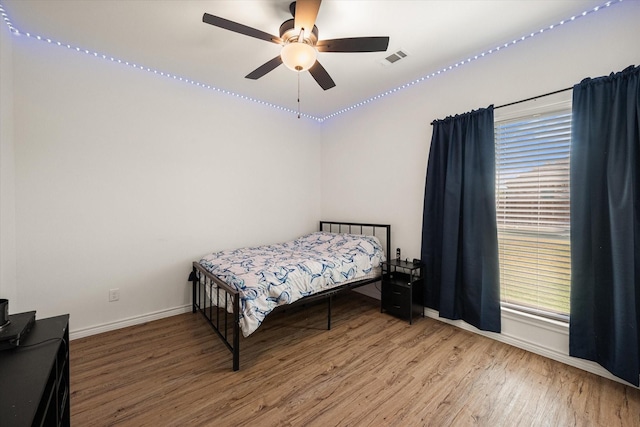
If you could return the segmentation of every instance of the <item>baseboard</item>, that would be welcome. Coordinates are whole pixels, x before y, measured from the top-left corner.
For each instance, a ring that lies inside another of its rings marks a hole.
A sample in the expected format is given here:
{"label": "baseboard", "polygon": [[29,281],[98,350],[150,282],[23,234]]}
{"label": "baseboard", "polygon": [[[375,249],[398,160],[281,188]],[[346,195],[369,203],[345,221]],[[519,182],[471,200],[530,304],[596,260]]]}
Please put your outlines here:
{"label": "baseboard", "polygon": [[[439,317],[439,313],[436,310],[425,308],[424,312],[425,316],[429,317],[460,328],[522,349],[565,364],[603,377],[626,385],[635,388],[639,388],[634,385],[627,382],[613,375],[597,363],[573,357],[557,349],[537,343],[524,337],[504,332],[499,334],[479,330],[473,326],[461,320],[451,320]],[[521,323],[540,328],[556,333],[568,335],[568,332],[563,331],[566,327],[560,327],[552,322],[541,322],[546,324],[546,326],[541,326],[538,320],[529,319],[528,316],[522,316],[512,313],[503,313],[503,330],[504,328],[504,323],[509,321]]]}
{"label": "baseboard", "polygon": [[70,330],[69,339],[72,340],[89,336],[114,330],[136,325],[152,321],[185,313],[190,312],[192,308],[190,303],[183,306],[162,310],[131,317],[117,321],[75,330]]}

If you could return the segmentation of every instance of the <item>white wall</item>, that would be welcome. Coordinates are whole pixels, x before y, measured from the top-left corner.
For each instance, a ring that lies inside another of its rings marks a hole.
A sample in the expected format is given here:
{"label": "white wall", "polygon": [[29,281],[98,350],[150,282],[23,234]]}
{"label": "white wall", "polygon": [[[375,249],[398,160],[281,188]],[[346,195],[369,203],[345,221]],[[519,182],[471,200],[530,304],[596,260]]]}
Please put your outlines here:
{"label": "white wall", "polygon": [[[328,121],[323,125],[322,174],[322,217],[364,219],[390,223],[392,227],[392,248],[401,247],[403,257],[420,257],[424,188],[432,121],[493,104],[497,106],[572,86],[586,77],[595,77],[621,70],[632,64],[640,65],[640,24],[640,1],[621,3],[535,37],[368,105]],[[497,338],[563,361],[605,372],[568,357],[568,341],[567,328],[505,313],[503,317],[503,334]],[[434,317],[438,313],[427,311]],[[425,70],[425,74],[435,70]]]}
{"label": "white wall", "polygon": [[15,313],[14,306],[17,306],[16,255],[15,226],[15,203],[13,121],[13,88],[12,51],[11,36],[8,26],[2,23],[0,30],[0,298],[9,299],[9,307],[10,313]]}
{"label": "white wall", "polygon": [[[285,240],[316,229],[320,210],[319,124],[242,100],[23,37],[13,38],[13,92],[14,116],[18,303],[11,310],[36,310],[39,318],[71,312],[71,333],[78,336],[184,311],[191,298],[187,278],[191,263],[205,253],[218,249]],[[109,289],[120,289],[120,301],[108,303]],[[310,135],[302,141],[289,137],[300,134]]]}

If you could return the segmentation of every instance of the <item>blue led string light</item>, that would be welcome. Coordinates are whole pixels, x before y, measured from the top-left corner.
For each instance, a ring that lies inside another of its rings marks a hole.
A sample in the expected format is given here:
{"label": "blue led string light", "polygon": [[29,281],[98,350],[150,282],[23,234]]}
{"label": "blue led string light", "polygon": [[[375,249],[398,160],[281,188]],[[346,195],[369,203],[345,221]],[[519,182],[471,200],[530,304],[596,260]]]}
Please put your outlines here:
{"label": "blue led string light", "polygon": [[22,35],[82,53],[99,58],[172,79],[238,98],[256,103],[288,113],[314,120],[318,122],[322,122],[365,105],[443,74],[454,69],[497,52],[526,40],[554,29],[617,3],[621,3],[624,0],[611,0],[604,4],[585,11],[572,17],[505,43],[483,52],[433,72],[415,80],[367,99],[323,117],[316,117],[285,107],[199,82],[173,74],[167,73],[137,64],[57,41],[27,32],[22,32],[15,27],[5,10],[2,4],[0,4],[0,15],[13,35]]}
{"label": "blue led string light", "polygon": [[18,31],[13,24],[5,10],[1,3],[0,5],[0,15],[9,29],[12,34],[16,34],[19,33]]}

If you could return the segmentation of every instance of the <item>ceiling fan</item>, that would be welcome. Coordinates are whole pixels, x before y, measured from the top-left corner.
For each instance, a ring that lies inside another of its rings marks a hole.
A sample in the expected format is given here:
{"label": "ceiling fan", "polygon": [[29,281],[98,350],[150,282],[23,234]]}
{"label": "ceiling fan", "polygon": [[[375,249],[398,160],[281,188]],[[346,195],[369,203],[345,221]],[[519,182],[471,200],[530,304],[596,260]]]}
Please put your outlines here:
{"label": "ceiling fan", "polygon": [[321,0],[297,0],[290,4],[289,9],[294,18],[282,23],[279,30],[279,37],[248,26],[206,13],[203,16],[203,22],[221,28],[277,44],[283,45],[280,55],[260,66],[245,77],[251,79],[257,79],[265,75],[283,63],[289,68],[295,71],[300,72],[308,70],[319,85],[325,90],[335,87],[335,83],[323,66],[316,60],[318,52],[371,52],[386,51],[389,41],[389,37],[365,37],[343,38],[327,40],[318,40],[318,29],[315,25],[316,18],[321,4]]}

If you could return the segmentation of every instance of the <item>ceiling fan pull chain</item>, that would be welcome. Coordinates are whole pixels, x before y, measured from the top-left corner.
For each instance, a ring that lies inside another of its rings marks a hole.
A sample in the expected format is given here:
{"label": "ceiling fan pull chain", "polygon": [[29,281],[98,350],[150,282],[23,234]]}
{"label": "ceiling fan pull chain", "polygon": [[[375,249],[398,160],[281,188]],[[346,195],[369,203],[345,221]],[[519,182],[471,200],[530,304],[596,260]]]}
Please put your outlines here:
{"label": "ceiling fan pull chain", "polygon": [[297,96],[298,112],[298,118],[299,120],[301,116],[300,111],[300,73],[298,70],[297,75],[297,83],[298,87],[297,88],[298,92]]}

